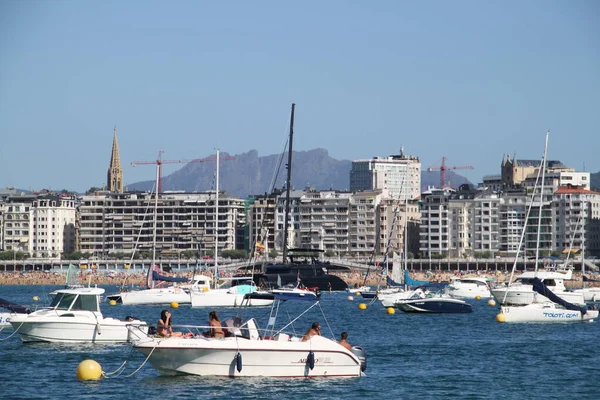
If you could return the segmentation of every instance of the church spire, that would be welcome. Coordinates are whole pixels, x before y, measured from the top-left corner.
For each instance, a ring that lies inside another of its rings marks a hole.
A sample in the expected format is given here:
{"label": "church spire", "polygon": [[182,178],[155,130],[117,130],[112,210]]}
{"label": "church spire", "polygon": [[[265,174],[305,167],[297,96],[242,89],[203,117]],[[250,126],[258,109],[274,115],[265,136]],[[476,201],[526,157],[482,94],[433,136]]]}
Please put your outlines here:
{"label": "church spire", "polygon": [[118,143],[116,126],[115,125],[113,136],[113,140],[111,158],[107,176],[107,186],[109,191],[112,192],[123,193],[123,171],[121,166],[120,159]]}

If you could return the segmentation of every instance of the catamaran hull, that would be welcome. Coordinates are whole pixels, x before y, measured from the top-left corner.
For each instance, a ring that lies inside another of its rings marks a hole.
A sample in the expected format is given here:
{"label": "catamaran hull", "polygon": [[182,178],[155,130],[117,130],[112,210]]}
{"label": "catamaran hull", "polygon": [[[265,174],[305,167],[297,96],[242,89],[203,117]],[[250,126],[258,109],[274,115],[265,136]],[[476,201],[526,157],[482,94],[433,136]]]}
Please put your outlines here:
{"label": "catamaran hull", "polygon": [[57,317],[51,319],[47,317],[41,318],[35,318],[27,317],[23,318],[17,317],[11,319],[11,324],[18,333],[23,342],[43,342],[76,343],[86,342],[95,343],[105,343],[128,342],[140,339],[148,330],[146,323],[138,320],[126,322],[111,318],[95,320],[90,318],[70,317]]}
{"label": "catamaran hull", "polygon": [[107,296],[108,301],[113,300],[120,304],[127,305],[157,305],[170,304],[174,302],[181,304],[191,304],[190,294],[183,289],[176,287],[168,287],[166,288],[159,288],[140,290],[135,290],[127,292],[123,292],[116,294]]}
{"label": "catamaran hull", "polygon": [[0,313],[0,329],[12,329],[12,325],[10,324],[10,320],[18,315],[17,313],[13,313],[7,312],[9,313]]}
{"label": "catamaran hull", "polygon": [[598,318],[599,310],[587,310],[584,314],[580,311],[575,311],[558,308],[552,303],[544,304],[535,303],[523,306],[504,306],[500,307],[500,312],[503,316],[504,322],[515,323],[525,323],[529,322],[536,323],[562,323],[585,322],[592,322]]}
{"label": "catamaran hull", "polygon": [[[134,347],[145,355],[150,356],[148,361],[162,374],[168,375],[177,374],[185,374],[207,376],[248,377],[264,376],[271,377],[353,377],[361,375],[361,362],[356,356],[333,341],[321,338],[318,344],[316,340],[297,342],[270,340],[252,340],[236,338],[214,339],[198,338],[182,339],[170,338],[166,340],[135,344]],[[311,357],[314,357],[314,364],[311,370]],[[308,356],[312,352],[314,356]]]}

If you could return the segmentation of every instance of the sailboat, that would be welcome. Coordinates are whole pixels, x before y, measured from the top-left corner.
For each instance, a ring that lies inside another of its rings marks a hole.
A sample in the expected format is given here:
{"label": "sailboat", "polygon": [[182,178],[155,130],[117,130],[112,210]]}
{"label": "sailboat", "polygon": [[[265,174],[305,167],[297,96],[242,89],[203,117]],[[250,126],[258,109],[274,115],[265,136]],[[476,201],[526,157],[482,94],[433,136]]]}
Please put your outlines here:
{"label": "sailboat", "polygon": [[[492,290],[492,294],[501,303],[500,312],[495,319],[500,322],[547,322],[551,323],[564,322],[590,322],[598,318],[598,310],[591,310],[586,307],[570,303],[548,288],[538,276],[537,266],[539,257],[541,216],[543,204],[543,195],[549,133],[546,134],[544,153],[538,174],[538,179],[541,173],[541,184],[537,234],[535,271],[529,284],[520,283],[513,287],[515,293],[532,294],[531,302],[521,305],[507,305],[506,299],[511,291],[511,284],[501,290]],[[511,275],[512,279],[523,243],[529,217],[535,198],[535,190],[537,186],[537,178],[526,218]]]}
{"label": "sailboat", "polygon": [[192,308],[207,307],[224,307],[251,306],[270,306],[274,300],[274,296],[268,293],[259,291],[252,277],[234,277],[230,279],[226,279],[226,284],[219,286],[218,283],[219,279],[218,254],[219,246],[218,242],[219,186],[219,151],[217,148],[216,155],[216,184],[214,229],[215,241],[214,287],[198,286],[191,286],[189,292],[190,300]]}
{"label": "sailboat", "polygon": [[299,279],[304,287],[317,289],[321,291],[342,291],[347,289],[348,285],[343,279],[328,272],[335,270],[349,272],[349,267],[337,266],[321,260],[320,256],[324,253],[324,249],[316,249],[290,248],[288,241],[289,232],[291,179],[292,167],[294,114],[296,105],[292,103],[288,149],[288,153],[285,206],[283,248],[283,262],[265,266],[261,273],[254,273],[253,278],[255,283],[260,286],[275,288],[290,285],[295,286]]}

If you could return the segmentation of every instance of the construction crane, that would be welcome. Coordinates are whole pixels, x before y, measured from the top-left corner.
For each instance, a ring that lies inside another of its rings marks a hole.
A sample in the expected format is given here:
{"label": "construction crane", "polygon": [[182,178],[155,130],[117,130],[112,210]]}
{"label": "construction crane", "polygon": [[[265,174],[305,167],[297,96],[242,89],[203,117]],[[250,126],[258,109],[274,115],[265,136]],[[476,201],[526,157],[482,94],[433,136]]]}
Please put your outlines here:
{"label": "construction crane", "polygon": [[441,158],[441,163],[437,164],[440,166],[435,165],[427,168],[427,171],[440,171],[440,188],[443,189],[446,185],[446,170],[472,170],[475,168],[472,166],[452,166],[450,167],[446,166],[446,158],[445,156]]}
{"label": "construction crane", "polygon": [[[216,161],[217,159],[216,157],[202,158],[186,160],[185,159],[179,160],[163,160],[161,155],[165,152],[161,150],[158,154],[158,158],[153,161],[137,161],[131,162],[131,165],[135,167],[137,165],[146,165],[155,164],[157,167],[157,193],[162,193],[162,164],[184,164],[198,162],[205,162]],[[236,158],[232,156],[220,156],[220,160],[233,160]]]}

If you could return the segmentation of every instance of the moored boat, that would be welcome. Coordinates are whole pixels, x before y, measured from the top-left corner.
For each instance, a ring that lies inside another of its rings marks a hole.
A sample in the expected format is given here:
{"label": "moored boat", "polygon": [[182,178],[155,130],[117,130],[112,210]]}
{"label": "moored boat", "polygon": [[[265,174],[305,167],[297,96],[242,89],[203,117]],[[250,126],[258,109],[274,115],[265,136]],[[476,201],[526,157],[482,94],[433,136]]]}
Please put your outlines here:
{"label": "moored boat", "polygon": [[[264,329],[259,329],[256,319],[231,318],[222,322],[222,328],[227,332],[224,338],[211,338],[198,335],[187,337],[159,337],[147,336],[135,342],[133,347],[148,357],[148,361],[162,374],[186,374],[208,376],[246,377],[255,376],[282,377],[345,377],[360,376],[366,367],[366,356],[364,350],[357,346],[349,350],[331,338],[318,335],[312,336],[306,340],[294,333],[293,325],[295,321],[320,302],[315,296],[291,298],[284,294],[275,294],[275,302],[272,307]],[[300,301],[311,305],[307,309],[291,321],[277,328],[275,326],[280,306],[290,301]],[[183,326],[198,333],[209,328],[209,326]]]}
{"label": "moored boat", "polygon": [[408,299],[399,300],[395,303],[395,307],[400,309],[405,312],[412,313],[472,313],[472,305],[463,300],[456,299],[442,293],[428,292],[418,288],[414,292]]}
{"label": "moored boat", "polygon": [[112,318],[105,318],[100,311],[100,298],[105,289],[92,287],[82,287],[84,288],[62,289],[54,292],[55,296],[50,306],[25,315],[18,315],[11,318],[10,322],[21,338],[23,342],[57,342],[70,343],[89,342],[93,343],[110,342],[128,342],[146,333],[148,329],[147,323],[133,317],[128,317],[123,320]]}

